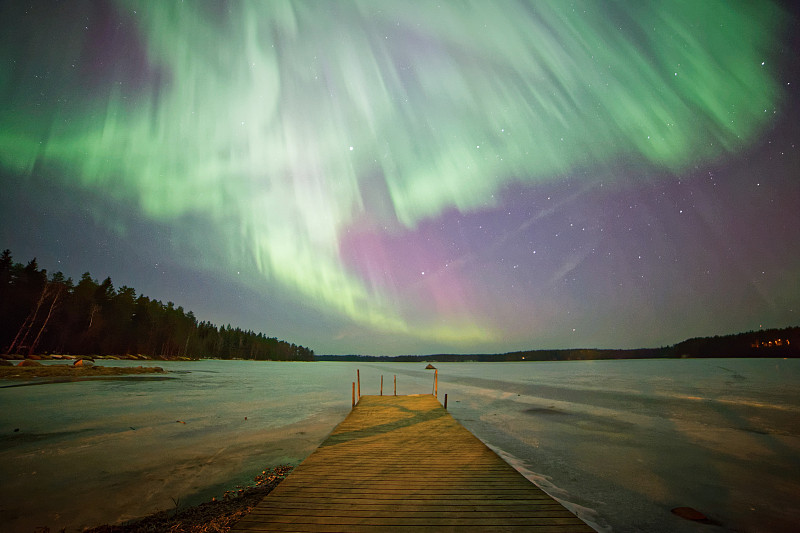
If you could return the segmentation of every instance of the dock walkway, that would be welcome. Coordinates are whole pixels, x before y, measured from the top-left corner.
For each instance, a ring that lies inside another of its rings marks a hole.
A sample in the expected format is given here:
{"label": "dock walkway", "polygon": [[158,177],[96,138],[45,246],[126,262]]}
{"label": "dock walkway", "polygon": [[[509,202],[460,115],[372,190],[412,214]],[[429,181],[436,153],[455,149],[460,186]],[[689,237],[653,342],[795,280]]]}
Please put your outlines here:
{"label": "dock walkway", "polygon": [[379,531],[465,531],[594,532],[591,528],[516,471],[449,415],[433,395],[408,396],[363,396],[345,420],[337,426],[328,438],[248,515],[236,524],[232,532],[268,531],[346,532]]}

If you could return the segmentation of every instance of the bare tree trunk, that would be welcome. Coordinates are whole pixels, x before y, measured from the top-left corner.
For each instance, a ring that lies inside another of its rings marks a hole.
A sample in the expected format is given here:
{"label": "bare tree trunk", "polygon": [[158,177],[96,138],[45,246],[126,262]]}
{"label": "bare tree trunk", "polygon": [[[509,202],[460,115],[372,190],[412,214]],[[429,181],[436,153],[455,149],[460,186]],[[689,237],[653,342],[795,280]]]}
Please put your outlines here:
{"label": "bare tree trunk", "polygon": [[[37,317],[46,295],[48,284],[46,283],[35,308],[28,316],[21,326],[6,353],[11,354],[14,349],[23,346]],[[20,340],[20,334],[22,337]]]}
{"label": "bare tree trunk", "polygon": [[87,327],[87,332],[91,327],[93,322],[93,318],[95,314],[100,308],[101,307],[97,304],[92,304],[90,311],[89,323]]}
{"label": "bare tree trunk", "polygon": [[11,354],[14,350],[18,343],[22,334],[25,329],[30,327],[29,324],[32,318],[32,313],[29,313],[22,325],[20,327],[14,339],[7,349],[6,354]]}
{"label": "bare tree trunk", "polygon": [[190,332],[187,336],[183,352],[183,357],[186,357],[188,349],[188,344],[192,333],[190,330]]}
{"label": "bare tree trunk", "polygon": [[41,327],[29,350],[29,355],[33,354],[34,350],[38,344],[42,334],[46,327],[51,317],[53,312],[56,307],[60,297],[63,290],[63,285],[59,284],[58,283],[54,297],[47,315],[43,322]]}

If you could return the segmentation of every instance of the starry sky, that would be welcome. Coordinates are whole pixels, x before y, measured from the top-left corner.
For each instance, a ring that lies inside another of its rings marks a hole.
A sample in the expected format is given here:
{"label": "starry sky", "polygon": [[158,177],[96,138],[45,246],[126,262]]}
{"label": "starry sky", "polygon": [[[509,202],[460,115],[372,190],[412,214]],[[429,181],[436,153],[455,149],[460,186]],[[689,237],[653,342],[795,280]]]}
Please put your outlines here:
{"label": "starry sky", "polygon": [[199,319],[256,330],[329,354],[381,354],[502,352],[536,348],[657,347],[694,337],[800,324],[800,139],[797,12],[791,3],[763,1],[331,1],[77,1],[0,3],[0,245],[22,263],[36,256],[41,267],[77,278],[85,271],[194,312]]}

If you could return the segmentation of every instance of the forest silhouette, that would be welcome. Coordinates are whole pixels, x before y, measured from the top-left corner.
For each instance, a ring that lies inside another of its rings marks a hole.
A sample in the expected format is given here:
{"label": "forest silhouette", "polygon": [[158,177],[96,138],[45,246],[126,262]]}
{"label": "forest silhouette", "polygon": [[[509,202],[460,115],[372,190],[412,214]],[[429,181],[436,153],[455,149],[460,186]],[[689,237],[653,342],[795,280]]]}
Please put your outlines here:
{"label": "forest silhouette", "polygon": [[109,276],[100,283],[86,271],[77,284],[60,272],[48,276],[47,271],[39,268],[35,257],[25,265],[14,262],[10,250],[5,249],[0,257],[0,350],[7,355],[17,354],[26,356],[39,354],[143,356],[153,359],[196,359],[200,358],[310,361],[314,359],[314,350],[227,324],[221,328],[207,321],[198,321],[194,314],[171,302],[164,303],[136,293],[135,289],[124,285],[115,289]]}

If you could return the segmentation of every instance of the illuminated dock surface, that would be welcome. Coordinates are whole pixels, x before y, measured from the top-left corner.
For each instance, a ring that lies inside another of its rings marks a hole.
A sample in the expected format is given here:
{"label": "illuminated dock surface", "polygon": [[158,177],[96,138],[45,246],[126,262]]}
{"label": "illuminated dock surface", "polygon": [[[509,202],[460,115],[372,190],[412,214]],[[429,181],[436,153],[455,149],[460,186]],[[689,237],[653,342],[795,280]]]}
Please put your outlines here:
{"label": "illuminated dock surface", "polygon": [[343,422],[336,427],[330,436],[247,516],[237,523],[232,531],[314,531],[483,531],[590,532],[595,531],[516,471],[449,415],[433,395],[409,396],[364,396]]}

